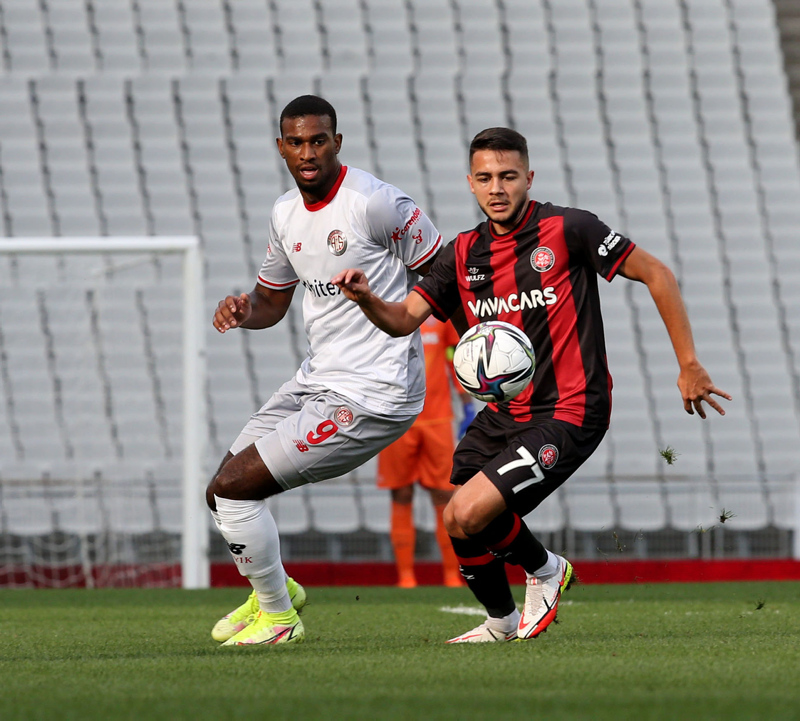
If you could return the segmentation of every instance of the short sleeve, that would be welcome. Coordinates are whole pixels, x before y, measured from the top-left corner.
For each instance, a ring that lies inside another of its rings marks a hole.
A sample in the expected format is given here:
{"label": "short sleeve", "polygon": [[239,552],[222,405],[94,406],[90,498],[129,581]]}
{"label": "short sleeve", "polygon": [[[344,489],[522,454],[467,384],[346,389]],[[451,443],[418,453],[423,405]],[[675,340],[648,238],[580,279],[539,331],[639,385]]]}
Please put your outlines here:
{"label": "short sleeve", "polygon": [[437,257],[427,275],[422,278],[413,290],[422,296],[432,307],[434,316],[439,320],[444,321],[451,317],[460,306],[461,302],[457,282],[454,243],[449,243]]}
{"label": "short sleeve", "polygon": [[588,211],[569,208],[565,214],[564,231],[568,246],[578,250],[599,275],[609,281],[615,277],[621,265],[635,247],[634,243],[624,236],[611,229],[596,216]]}
{"label": "short sleeve", "polygon": [[368,200],[366,211],[366,220],[369,236],[386,247],[403,261],[408,268],[415,270],[433,258],[442,245],[441,236],[431,221],[412,199],[393,186],[384,183]]}
{"label": "short sleeve", "polygon": [[258,275],[258,284],[274,290],[286,290],[298,284],[299,279],[288,259],[286,252],[275,224],[274,209],[270,223],[266,255]]}

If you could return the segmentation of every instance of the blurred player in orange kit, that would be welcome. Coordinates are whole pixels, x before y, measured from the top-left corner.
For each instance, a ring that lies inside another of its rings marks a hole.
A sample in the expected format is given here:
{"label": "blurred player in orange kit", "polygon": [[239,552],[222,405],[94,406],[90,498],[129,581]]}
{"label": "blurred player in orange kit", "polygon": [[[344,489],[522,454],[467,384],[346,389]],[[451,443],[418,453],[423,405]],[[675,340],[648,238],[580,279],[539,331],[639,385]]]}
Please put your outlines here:
{"label": "blurred player in orange kit", "polygon": [[[427,392],[423,410],[409,430],[400,438],[382,451],[378,457],[378,488],[390,489],[392,502],[390,535],[398,571],[398,587],[413,589],[417,584],[414,572],[415,532],[412,502],[415,482],[419,482],[430,494],[436,515],[436,536],[443,562],[444,585],[451,587],[464,585],[456,558],[443,523],[443,511],[454,491],[450,478],[454,450],[453,427],[453,415],[448,377],[452,379],[457,390],[461,391],[452,374],[453,350],[460,338],[450,323],[442,323],[431,316],[420,326],[425,358]],[[461,432],[475,416],[470,397],[462,393],[465,415]]]}

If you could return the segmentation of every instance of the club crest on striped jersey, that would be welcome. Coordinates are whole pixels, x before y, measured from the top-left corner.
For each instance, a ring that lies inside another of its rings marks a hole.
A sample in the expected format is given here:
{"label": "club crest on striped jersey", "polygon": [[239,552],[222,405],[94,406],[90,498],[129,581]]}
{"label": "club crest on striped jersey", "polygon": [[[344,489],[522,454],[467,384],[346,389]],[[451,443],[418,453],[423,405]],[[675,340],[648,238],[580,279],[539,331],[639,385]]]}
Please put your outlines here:
{"label": "club crest on striped jersey", "polygon": [[352,411],[348,407],[344,406],[341,406],[336,409],[335,414],[335,419],[337,423],[341,426],[349,426],[353,422],[354,418]]}
{"label": "club crest on striped jersey", "polygon": [[539,247],[534,250],[531,255],[530,260],[533,269],[539,272],[546,272],[553,268],[555,264],[555,256],[552,250],[546,247]]}
{"label": "club crest on striped jersey", "polygon": [[554,466],[558,460],[559,454],[557,447],[552,444],[545,444],[540,449],[538,455],[539,464],[544,469],[548,469]]}
{"label": "club crest on striped jersey", "polygon": [[328,250],[335,256],[341,256],[347,250],[347,239],[344,233],[340,230],[337,229],[330,232],[327,239]]}

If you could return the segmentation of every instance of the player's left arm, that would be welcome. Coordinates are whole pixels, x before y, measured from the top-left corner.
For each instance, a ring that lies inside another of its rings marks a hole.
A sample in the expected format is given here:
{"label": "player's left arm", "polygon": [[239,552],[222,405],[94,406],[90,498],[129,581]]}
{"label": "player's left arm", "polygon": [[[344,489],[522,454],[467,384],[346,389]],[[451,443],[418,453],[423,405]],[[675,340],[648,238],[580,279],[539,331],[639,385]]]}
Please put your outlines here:
{"label": "player's left arm", "polygon": [[334,276],[330,281],[340,288],[346,297],[359,305],[362,311],[371,322],[390,336],[396,337],[407,336],[420,327],[425,320],[432,312],[432,306],[418,293],[412,290],[402,302],[389,302],[372,292],[365,274],[362,269],[347,269]]}
{"label": "player's left arm", "polygon": [[675,276],[665,264],[636,245],[619,267],[619,273],[629,279],[641,282],[647,286],[669,334],[680,368],[680,372],[677,384],[682,396],[685,410],[691,415],[696,411],[704,420],[706,416],[702,401],[706,402],[722,416],[726,413],[711,394],[730,400],[732,396],[714,385],[709,375],[697,358],[690,323]]}

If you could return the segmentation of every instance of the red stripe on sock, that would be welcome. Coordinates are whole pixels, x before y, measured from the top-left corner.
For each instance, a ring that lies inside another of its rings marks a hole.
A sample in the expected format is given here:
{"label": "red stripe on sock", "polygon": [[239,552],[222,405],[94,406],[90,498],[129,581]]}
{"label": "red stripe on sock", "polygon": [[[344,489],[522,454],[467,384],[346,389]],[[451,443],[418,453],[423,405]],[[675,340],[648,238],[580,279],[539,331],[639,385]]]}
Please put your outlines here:
{"label": "red stripe on sock", "polygon": [[492,562],[496,558],[490,553],[488,553],[480,556],[468,558],[457,557],[459,564],[463,566],[473,566],[486,565]]}
{"label": "red stripe on sock", "polygon": [[497,551],[504,549],[514,541],[518,535],[521,528],[521,518],[516,514],[514,514],[514,523],[512,529],[508,535],[501,541],[499,543],[487,546],[490,550]]}

